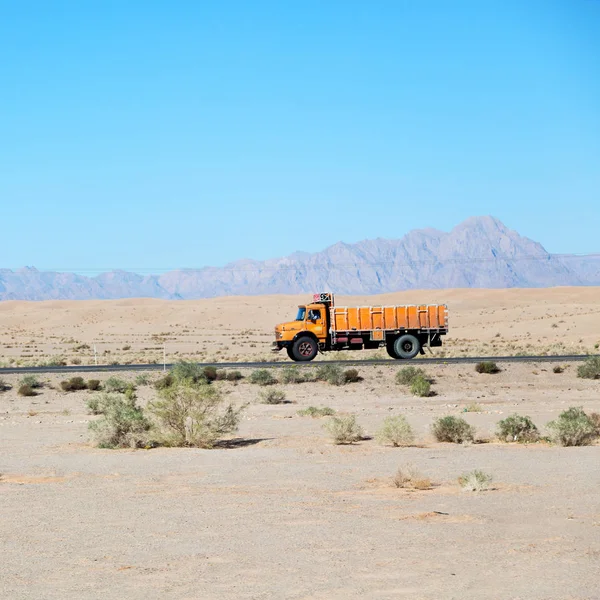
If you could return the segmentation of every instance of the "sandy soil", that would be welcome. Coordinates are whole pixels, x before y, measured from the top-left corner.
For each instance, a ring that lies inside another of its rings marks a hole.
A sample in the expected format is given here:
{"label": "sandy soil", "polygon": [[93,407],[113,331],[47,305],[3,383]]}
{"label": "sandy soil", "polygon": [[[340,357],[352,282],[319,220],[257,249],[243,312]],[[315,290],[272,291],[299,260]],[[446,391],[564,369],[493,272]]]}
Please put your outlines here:
{"label": "sandy soil", "polygon": [[[274,324],[294,318],[297,304],[309,301],[309,296],[280,296],[223,298],[193,301],[165,301],[146,299],[109,301],[0,302],[0,365],[36,365],[64,359],[69,364],[94,364],[94,345],[99,364],[124,364],[162,362],[164,349],[168,363],[183,357],[202,361],[287,360],[287,356],[270,353]],[[600,288],[555,288],[523,290],[437,290],[415,291],[368,297],[337,297],[338,305],[447,303],[450,316],[450,334],[446,337],[444,349],[435,349],[436,355],[457,356],[465,355],[490,356],[522,354],[568,354],[593,352],[600,343]],[[377,352],[361,352],[364,358]],[[332,353],[321,358],[339,357]]]}
{"label": "sandy soil", "polygon": [[[540,428],[571,404],[600,413],[600,382],[577,379],[574,364],[558,375],[551,364],[508,364],[499,375],[477,375],[471,365],[430,365],[436,396],[416,399],[394,381],[395,367],[361,367],[362,382],[341,387],[312,383],[284,386],[290,404],[271,406],[256,403],[259,388],[246,382],[217,384],[234,402],[250,402],[235,445],[214,449],[101,450],[88,443],[87,392],[65,393],[55,390],[60,376],[48,376],[39,396],[24,399],[16,394],[17,376],[3,377],[14,388],[0,394],[0,598],[10,599],[155,598],[344,600],[358,598],[391,599],[600,599],[600,446],[562,448],[543,443],[526,446],[492,442],[463,446],[433,442],[428,428],[435,417],[447,414],[461,415],[477,427],[480,437],[491,437],[496,422],[514,411],[530,415]],[[323,428],[324,420],[298,416],[299,409],[316,404],[355,414],[371,437],[387,415],[405,414],[418,435],[417,446],[392,449],[371,438],[351,446],[333,446]],[[531,315],[535,304],[530,298],[524,308],[488,309],[495,322],[485,330],[491,342],[501,322],[507,332],[511,320],[501,313],[523,314],[528,327],[546,327],[563,320],[562,328],[582,328],[595,306],[590,300],[556,314],[558,303],[539,309],[553,316],[536,321]],[[398,467],[410,462],[435,483],[430,491],[408,491],[395,488],[390,481]],[[479,468],[493,475],[492,489],[479,493],[462,492],[456,481],[460,473]],[[148,311],[148,330],[189,326],[184,318],[161,325],[151,322],[156,304],[122,303],[113,316],[117,336],[119,314]],[[58,333],[65,316],[49,311],[39,324]],[[142,405],[155,394],[152,386],[140,386],[138,392]],[[465,304],[464,308],[480,325],[487,317]],[[77,323],[88,310],[69,304]],[[30,305],[14,305],[15,314],[34,312]],[[481,412],[462,412],[472,402],[480,404]],[[81,327],[73,335],[82,341],[88,333]],[[274,304],[272,318],[286,312]],[[97,315],[97,322],[106,326],[108,315]],[[129,324],[123,323],[121,336],[130,335]],[[259,300],[248,312],[258,313]],[[139,331],[142,322],[130,326]]]}

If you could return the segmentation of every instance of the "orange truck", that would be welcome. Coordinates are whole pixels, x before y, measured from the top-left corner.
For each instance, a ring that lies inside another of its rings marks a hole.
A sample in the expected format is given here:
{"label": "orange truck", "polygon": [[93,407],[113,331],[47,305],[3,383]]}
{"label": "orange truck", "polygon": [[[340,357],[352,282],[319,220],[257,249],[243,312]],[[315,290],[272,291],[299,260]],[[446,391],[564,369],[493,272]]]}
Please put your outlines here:
{"label": "orange truck", "polygon": [[448,332],[448,313],[446,305],[414,305],[343,307],[335,305],[333,294],[329,293],[314,294],[312,303],[299,306],[296,320],[276,325],[275,330],[275,340],[272,350],[276,352],[285,348],[289,357],[295,361],[311,361],[320,352],[341,350],[374,349],[385,346],[389,355],[395,359],[412,359],[426,348],[442,346],[441,336]]}

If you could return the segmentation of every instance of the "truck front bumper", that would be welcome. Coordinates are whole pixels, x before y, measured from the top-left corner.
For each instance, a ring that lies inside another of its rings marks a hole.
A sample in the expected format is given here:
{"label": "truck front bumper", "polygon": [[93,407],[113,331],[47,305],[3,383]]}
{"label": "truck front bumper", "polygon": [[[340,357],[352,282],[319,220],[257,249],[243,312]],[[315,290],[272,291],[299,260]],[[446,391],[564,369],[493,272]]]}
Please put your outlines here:
{"label": "truck front bumper", "polygon": [[292,343],[293,342],[278,340],[280,341],[276,341],[272,342],[271,349],[272,352],[278,352],[283,349],[291,345]]}

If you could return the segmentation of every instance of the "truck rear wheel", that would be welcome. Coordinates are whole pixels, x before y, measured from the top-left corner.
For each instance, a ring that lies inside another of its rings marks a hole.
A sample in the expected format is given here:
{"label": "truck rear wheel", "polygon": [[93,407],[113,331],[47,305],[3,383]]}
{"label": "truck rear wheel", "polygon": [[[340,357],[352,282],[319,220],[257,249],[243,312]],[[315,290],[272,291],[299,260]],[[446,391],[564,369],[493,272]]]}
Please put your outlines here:
{"label": "truck rear wheel", "polygon": [[304,336],[297,339],[293,344],[291,350],[291,356],[294,361],[312,361],[318,352],[318,345],[315,339],[308,336]]}
{"label": "truck rear wheel", "polygon": [[412,359],[418,354],[421,348],[419,340],[414,336],[409,334],[405,334],[396,339],[394,343],[394,350],[400,359]]}

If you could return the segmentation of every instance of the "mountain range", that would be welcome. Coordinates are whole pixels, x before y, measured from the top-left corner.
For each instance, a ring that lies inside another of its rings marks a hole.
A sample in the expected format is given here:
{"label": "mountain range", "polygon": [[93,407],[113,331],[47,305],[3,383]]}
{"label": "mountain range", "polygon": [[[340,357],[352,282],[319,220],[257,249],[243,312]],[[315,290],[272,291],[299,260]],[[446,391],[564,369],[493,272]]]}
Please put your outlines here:
{"label": "mountain range", "polygon": [[156,275],[144,275],[117,270],[91,277],[70,273],[40,271],[32,267],[13,270],[0,268],[0,300],[99,299],[146,297],[169,299],[190,299],[232,295],[286,294],[307,293],[326,290],[341,294],[372,294],[411,289],[454,288],[495,288],[600,285],[600,256],[554,255],[547,252],[542,245],[511,230],[493,216],[470,217],[447,233],[433,229],[413,230],[400,239],[374,239],[351,244],[339,242],[318,253],[297,252],[287,257],[260,261],[246,259],[236,261],[220,268],[212,267],[171,271]]}

